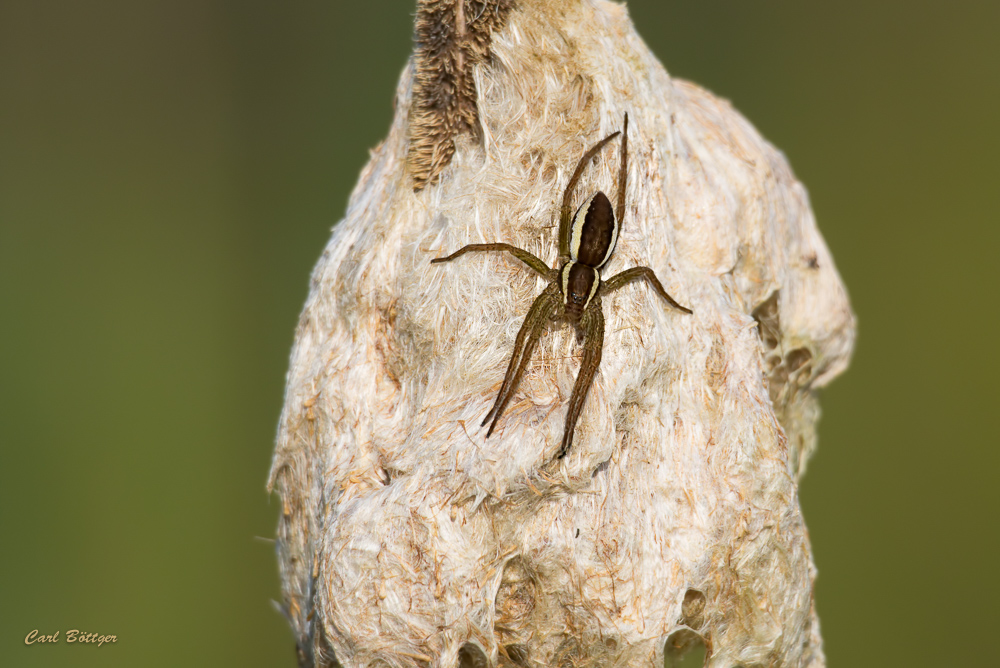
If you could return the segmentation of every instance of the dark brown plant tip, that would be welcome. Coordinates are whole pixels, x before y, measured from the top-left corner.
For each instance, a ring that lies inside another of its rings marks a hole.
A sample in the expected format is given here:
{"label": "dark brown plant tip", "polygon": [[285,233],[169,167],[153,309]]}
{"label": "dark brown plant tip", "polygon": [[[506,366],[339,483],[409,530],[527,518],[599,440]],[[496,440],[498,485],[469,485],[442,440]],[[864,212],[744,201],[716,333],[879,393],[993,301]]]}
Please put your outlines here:
{"label": "dark brown plant tip", "polygon": [[410,117],[410,141],[408,161],[416,191],[435,181],[454,154],[456,136],[464,132],[478,138],[478,107],[473,68],[488,57],[492,34],[503,26],[514,4],[514,0],[418,0],[415,24],[415,81]]}

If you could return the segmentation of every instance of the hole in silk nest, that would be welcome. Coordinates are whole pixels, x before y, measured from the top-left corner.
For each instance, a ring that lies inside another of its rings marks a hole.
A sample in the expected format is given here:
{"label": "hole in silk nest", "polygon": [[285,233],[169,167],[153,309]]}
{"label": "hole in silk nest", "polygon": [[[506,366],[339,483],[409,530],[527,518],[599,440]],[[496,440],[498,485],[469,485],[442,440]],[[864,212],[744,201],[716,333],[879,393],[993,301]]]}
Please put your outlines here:
{"label": "hole in silk nest", "polygon": [[458,668],[488,668],[488,663],[487,658],[481,648],[473,643],[466,642],[459,650],[458,657]]}
{"label": "hole in silk nest", "polygon": [[667,639],[664,646],[664,668],[701,668],[705,665],[706,651],[704,642],[698,634],[688,629],[681,629],[671,634]]}

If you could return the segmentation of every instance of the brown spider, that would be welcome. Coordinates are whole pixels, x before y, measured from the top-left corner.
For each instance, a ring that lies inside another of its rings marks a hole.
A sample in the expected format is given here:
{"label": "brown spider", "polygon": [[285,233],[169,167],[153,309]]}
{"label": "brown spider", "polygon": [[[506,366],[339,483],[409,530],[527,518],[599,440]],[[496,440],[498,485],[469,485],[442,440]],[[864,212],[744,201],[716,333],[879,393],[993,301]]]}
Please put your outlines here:
{"label": "brown spider", "polygon": [[[446,262],[472,251],[507,251],[550,282],[544,291],[535,299],[515,339],[514,348],[505,377],[494,404],[481,425],[493,418],[486,438],[491,435],[519,383],[539,339],[545,332],[551,320],[566,320],[576,328],[578,340],[583,339],[583,356],[580,370],[570,398],[563,439],[557,458],[562,459],[572,445],[574,430],[587,394],[601,361],[605,326],[601,298],[636,280],[644,279],[672,306],[688,314],[693,312],[679,304],[667,293],[650,267],[634,267],[605,280],[601,279],[600,270],[609,260],[614,250],[625,211],[625,194],[627,179],[627,143],[628,115],[625,113],[623,130],[609,135],[594,146],[581,158],[564,192],[559,229],[559,270],[552,269],[543,261],[529,252],[506,243],[470,244],[446,257],[433,259],[432,263]],[[599,190],[589,198],[571,215],[571,195],[585,167],[604,146],[620,133],[622,137],[616,212],[605,194]]]}

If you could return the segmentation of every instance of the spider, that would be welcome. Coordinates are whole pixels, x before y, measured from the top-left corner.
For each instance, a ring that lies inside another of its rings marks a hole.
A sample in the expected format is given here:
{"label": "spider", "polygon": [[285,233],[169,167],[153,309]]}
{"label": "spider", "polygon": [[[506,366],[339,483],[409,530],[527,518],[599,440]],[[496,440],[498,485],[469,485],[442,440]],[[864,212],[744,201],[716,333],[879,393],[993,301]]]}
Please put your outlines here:
{"label": "spider", "polygon": [[[501,388],[492,407],[480,426],[493,419],[486,436],[490,436],[517,388],[537,343],[552,320],[565,320],[575,327],[578,341],[584,342],[581,367],[570,397],[563,438],[556,459],[563,459],[572,444],[575,427],[585,399],[601,361],[605,328],[601,298],[634,281],[645,279],[665,301],[683,313],[692,314],[691,310],[680,305],[667,293],[651,268],[645,266],[628,269],[606,280],[602,280],[600,270],[606,265],[615,249],[625,211],[625,194],[627,178],[627,146],[628,116],[626,112],[623,129],[604,138],[582,156],[564,192],[559,225],[559,270],[553,269],[530,252],[506,243],[470,244],[445,257],[433,259],[432,263],[448,262],[472,251],[507,251],[550,282],[532,304],[515,339],[514,347]],[[571,203],[573,191],[586,166],[602,148],[620,134],[622,135],[620,167],[617,186],[617,206],[614,212],[607,196],[599,190],[582,203],[572,216]]]}

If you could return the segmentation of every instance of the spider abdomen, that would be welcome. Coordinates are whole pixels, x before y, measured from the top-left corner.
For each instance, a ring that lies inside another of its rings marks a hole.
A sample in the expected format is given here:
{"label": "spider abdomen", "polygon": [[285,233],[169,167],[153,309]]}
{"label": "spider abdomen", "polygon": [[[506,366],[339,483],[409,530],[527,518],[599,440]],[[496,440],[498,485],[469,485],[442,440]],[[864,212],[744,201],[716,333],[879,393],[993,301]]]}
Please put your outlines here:
{"label": "spider abdomen", "polygon": [[610,201],[603,192],[598,191],[580,205],[573,219],[570,236],[570,259],[593,268],[600,268],[609,260],[615,248],[618,234],[618,224]]}

